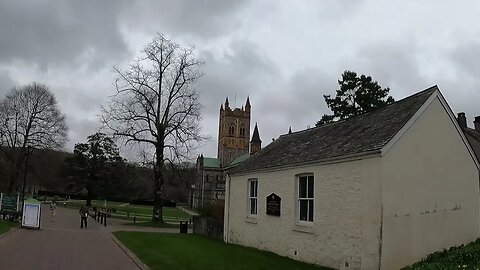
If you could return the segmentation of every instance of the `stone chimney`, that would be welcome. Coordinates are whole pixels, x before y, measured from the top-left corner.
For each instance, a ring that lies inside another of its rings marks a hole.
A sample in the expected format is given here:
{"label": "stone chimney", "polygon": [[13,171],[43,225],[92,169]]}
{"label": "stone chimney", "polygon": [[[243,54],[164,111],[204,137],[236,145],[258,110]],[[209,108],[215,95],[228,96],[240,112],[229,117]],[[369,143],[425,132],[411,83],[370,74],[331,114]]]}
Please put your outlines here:
{"label": "stone chimney", "polygon": [[460,127],[463,129],[467,128],[467,121],[466,116],[464,112],[460,112],[462,113],[458,113],[457,121]]}
{"label": "stone chimney", "polygon": [[476,116],[474,122],[475,130],[480,131],[480,116]]}

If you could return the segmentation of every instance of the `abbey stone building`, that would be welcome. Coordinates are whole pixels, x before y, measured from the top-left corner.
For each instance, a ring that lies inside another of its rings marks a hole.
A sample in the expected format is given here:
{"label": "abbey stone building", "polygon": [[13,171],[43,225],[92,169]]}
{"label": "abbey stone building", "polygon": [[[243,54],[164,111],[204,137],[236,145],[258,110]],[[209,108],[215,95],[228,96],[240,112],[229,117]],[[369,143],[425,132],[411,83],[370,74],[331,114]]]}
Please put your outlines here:
{"label": "abbey stone building", "polygon": [[261,149],[261,141],[257,125],[255,125],[251,141],[250,139],[251,117],[251,106],[249,98],[247,97],[246,104],[240,108],[231,109],[227,96],[225,103],[220,105],[217,157],[205,157],[201,155],[197,158],[196,165],[196,178],[195,187],[192,195],[193,207],[199,208],[206,204],[211,204],[219,200],[223,201],[225,197],[225,177],[228,171],[242,162]]}

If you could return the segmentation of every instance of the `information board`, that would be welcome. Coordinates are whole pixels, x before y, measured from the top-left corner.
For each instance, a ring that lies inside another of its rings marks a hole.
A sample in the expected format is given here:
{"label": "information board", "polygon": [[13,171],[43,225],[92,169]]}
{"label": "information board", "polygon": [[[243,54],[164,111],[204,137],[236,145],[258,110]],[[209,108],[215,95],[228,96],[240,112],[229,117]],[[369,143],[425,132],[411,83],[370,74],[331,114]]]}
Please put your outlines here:
{"label": "information board", "polygon": [[4,194],[2,194],[1,201],[1,208],[0,210],[13,211],[18,211],[18,195],[16,196],[8,196]]}
{"label": "information board", "polygon": [[266,214],[269,215],[276,216],[280,216],[281,214],[281,198],[277,195],[275,193],[271,193],[266,199]]}

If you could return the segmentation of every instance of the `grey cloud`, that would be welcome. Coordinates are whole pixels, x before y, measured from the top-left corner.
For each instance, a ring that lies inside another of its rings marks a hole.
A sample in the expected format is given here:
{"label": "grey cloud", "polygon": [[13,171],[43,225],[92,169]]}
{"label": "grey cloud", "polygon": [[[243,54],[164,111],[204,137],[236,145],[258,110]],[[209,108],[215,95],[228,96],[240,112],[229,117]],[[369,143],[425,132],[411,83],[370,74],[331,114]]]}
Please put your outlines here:
{"label": "grey cloud", "polygon": [[[279,75],[278,71],[273,62],[268,59],[258,46],[250,42],[234,41],[230,45],[229,52],[219,56],[216,56],[209,52],[203,51],[199,53],[199,58],[205,61],[205,65],[202,70],[205,74],[198,83],[203,109],[202,113],[203,117],[202,126],[204,132],[211,134],[212,138],[204,148],[205,153],[213,156],[216,155],[216,145],[217,141],[219,109],[221,105],[225,100],[228,95],[231,106],[235,106],[235,95],[237,98],[236,106],[240,107],[245,104],[248,95],[252,103],[252,109],[254,115],[260,101],[260,97],[262,92],[272,89],[270,87]],[[251,121],[257,121],[254,116]]]}
{"label": "grey cloud", "polygon": [[378,82],[383,87],[389,87],[391,90],[390,94],[396,99],[400,99],[410,94],[424,89],[437,83],[434,81],[430,81],[427,77],[423,76],[421,71],[420,62],[417,56],[423,53],[413,44],[406,43],[404,44],[392,42],[390,43],[384,43],[366,47],[359,48],[356,54],[358,58],[348,66],[358,73],[368,75]]}
{"label": "grey cloud", "polygon": [[329,20],[336,19],[334,20],[350,18],[355,15],[364,5],[366,1],[364,0],[358,0],[354,1],[348,0],[326,0],[319,2],[319,5],[315,8],[318,13],[318,17],[322,20]]}
{"label": "grey cloud", "polygon": [[70,65],[74,67],[90,61],[90,67],[95,67],[113,59],[124,56],[128,53],[127,48],[117,25],[117,14],[122,5],[121,1],[75,1],[71,0],[55,2],[30,0],[31,1],[17,1],[8,0],[0,2],[0,61],[11,63],[15,60],[20,60],[37,65],[44,69],[53,64],[58,65]]}
{"label": "grey cloud", "polygon": [[4,71],[0,70],[0,99],[2,99],[7,92],[9,92],[12,87],[15,86],[15,82],[11,79],[9,73],[6,71]]}
{"label": "grey cloud", "polygon": [[203,38],[209,38],[225,34],[230,30],[237,28],[240,24],[239,15],[240,11],[247,6],[250,0],[230,1],[219,0],[205,1],[189,0],[167,1],[151,1],[139,1],[131,2],[131,6],[127,7],[122,14],[128,28],[134,29],[138,31],[149,32],[166,32],[182,34],[187,34]]}
{"label": "grey cloud", "polygon": [[66,117],[68,123],[69,129],[69,140],[65,147],[67,151],[73,151],[74,147],[76,143],[85,142],[88,136],[100,130],[100,125],[99,121],[87,119],[82,118],[77,115],[67,114]]}
{"label": "grey cloud", "polygon": [[229,95],[231,105],[235,105],[233,100],[235,95],[237,96],[237,107],[242,106],[245,102],[247,95],[251,95],[252,99],[260,92],[268,87],[269,83],[278,75],[276,67],[269,59],[265,57],[257,46],[248,42],[234,41],[231,45],[231,52],[217,57],[208,52],[201,52],[199,57],[204,60],[206,64],[203,69],[204,75],[198,84],[204,109],[204,115],[216,115],[221,104]]}
{"label": "grey cloud", "polygon": [[470,42],[456,46],[450,53],[450,58],[454,65],[460,69],[460,74],[469,76],[476,79],[480,73],[480,42],[474,41],[470,41]]}

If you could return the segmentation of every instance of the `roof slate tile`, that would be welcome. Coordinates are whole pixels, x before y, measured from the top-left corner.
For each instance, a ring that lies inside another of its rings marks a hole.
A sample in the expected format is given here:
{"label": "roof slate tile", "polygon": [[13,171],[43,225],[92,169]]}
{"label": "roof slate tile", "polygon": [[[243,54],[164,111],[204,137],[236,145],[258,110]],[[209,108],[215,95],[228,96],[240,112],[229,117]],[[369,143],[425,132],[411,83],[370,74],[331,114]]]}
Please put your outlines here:
{"label": "roof slate tile", "polygon": [[425,90],[374,111],[357,116],[341,121],[280,136],[279,138],[249,158],[230,172],[236,174],[259,170],[324,160],[379,150],[389,142],[411,118],[438,88],[436,85]]}

